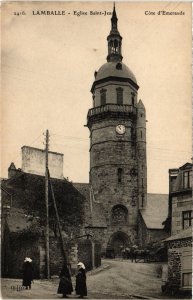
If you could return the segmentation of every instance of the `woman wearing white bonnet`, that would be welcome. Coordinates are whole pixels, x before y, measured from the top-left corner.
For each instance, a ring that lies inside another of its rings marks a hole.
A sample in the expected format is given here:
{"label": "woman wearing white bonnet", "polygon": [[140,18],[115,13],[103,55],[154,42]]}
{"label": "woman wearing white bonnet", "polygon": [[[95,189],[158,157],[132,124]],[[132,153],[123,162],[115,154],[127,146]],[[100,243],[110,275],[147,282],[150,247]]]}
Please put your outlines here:
{"label": "woman wearing white bonnet", "polygon": [[31,263],[32,261],[32,259],[28,257],[25,257],[23,265],[23,281],[22,285],[25,286],[26,289],[31,289],[31,283],[33,279],[33,267]]}
{"label": "woman wearing white bonnet", "polygon": [[30,262],[31,264],[32,260],[32,259],[28,257],[26,257],[24,261],[25,262]]}
{"label": "woman wearing white bonnet", "polygon": [[85,271],[85,265],[81,262],[80,262],[76,265],[79,267],[84,269]]}
{"label": "woman wearing white bonnet", "polygon": [[85,265],[81,262],[80,262],[77,264],[78,268],[78,272],[76,276],[76,284],[75,291],[76,289],[76,294],[79,295],[79,298],[84,298],[84,296],[87,296],[87,291],[86,280],[86,276]]}

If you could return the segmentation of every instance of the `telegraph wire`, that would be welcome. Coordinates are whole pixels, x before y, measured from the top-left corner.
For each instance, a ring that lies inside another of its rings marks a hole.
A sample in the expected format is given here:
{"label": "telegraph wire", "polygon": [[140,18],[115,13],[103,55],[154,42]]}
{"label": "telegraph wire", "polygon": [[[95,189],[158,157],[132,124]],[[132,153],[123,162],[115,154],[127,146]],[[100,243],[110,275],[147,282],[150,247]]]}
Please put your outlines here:
{"label": "telegraph wire", "polygon": [[[182,153],[192,154],[192,152],[190,151],[179,150],[166,148],[154,147],[148,146],[145,148],[149,149],[153,149],[163,151],[177,152]],[[76,139],[78,143],[80,141],[84,142],[83,141],[87,142],[85,141],[89,142],[89,138],[80,138],[72,136],[67,136],[55,134],[52,135],[55,135],[62,136],[62,137],[73,140],[74,139],[75,141]],[[62,143],[54,143],[52,144],[56,144],[64,146],[68,146],[66,144]]]}
{"label": "telegraph wire", "polygon": [[[30,143],[29,146],[32,146],[42,135],[43,137],[43,133],[42,133]],[[13,156],[13,160],[17,159],[21,154],[17,154],[14,158]]]}
{"label": "telegraph wire", "polygon": [[[187,153],[192,154],[192,152],[190,151],[178,150],[174,149],[164,148],[156,147],[146,146],[147,149],[154,149],[164,151],[178,152],[183,153]],[[51,135],[54,136],[59,136],[69,139],[74,140],[72,139],[79,141],[89,142],[89,138],[80,138],[73,136],[66,136],[61,134],[57,134],[55,133]],[[67,144],[61,143],[54,143],[57,144],[64,145],[64,146]]]}
{"label": "telegraph wire", "polygon": [[[181,164],[180,161],[184,159],[179,160],[181,159],[177,160],[179,161],[174,160],[170,160],[164,159],[160,160],[162,159],[159,159],[148,157],[147,161],[151,160],[155,160],[165,162],[174,162],[180,164]],[[190,158],[190,160],[191,160],[191,159]],[[183,163],[182,162],[182,164],[183,164]]]}

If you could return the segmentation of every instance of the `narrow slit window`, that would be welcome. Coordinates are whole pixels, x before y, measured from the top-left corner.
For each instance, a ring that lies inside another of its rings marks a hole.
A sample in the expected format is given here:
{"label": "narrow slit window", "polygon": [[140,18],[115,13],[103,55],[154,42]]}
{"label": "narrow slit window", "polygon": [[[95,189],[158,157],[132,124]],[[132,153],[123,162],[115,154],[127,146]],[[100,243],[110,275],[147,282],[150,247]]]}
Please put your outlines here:
{"label": "narrow slit window", "polygon": [[136,104],[135,103],[135,96],[136,95],[132,94],[132,105]]}
{"label": "narrow slit window", "polygon": [[118,182],[119,183],[123,182],[122,181],[123,169],[122,168],[118,168],[117,172]]}
{"label": "narrow slit window", "polygon": [[143,193],[141,197],[142,203],[141,201],[141,206],[144,207],[144,194]]}
{"label": "narrow slit window", "polygon": [[101,105],[105,105],[106,103],[106,90],[104,89],[103,88],[100,92]]}
{"label": "narrow slit window", "polygon": [[122,88],[118,88],[116,89],[117,95],[117,104],[122,105],[123,105],[123,89]]}

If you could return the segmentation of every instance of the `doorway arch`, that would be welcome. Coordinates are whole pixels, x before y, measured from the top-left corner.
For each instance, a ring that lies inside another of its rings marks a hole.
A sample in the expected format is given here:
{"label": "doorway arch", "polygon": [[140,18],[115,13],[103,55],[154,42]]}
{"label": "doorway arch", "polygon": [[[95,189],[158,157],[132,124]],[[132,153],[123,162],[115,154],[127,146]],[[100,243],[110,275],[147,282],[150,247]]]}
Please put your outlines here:
{"label": "doorway arch", "polygon": [[110,238],[107,247],[107,251],[111,251],[112,252],[114,257],[122,257],[122,250],[125,248],[130,246],[131,245],[130,238],[127,234],[121,231],[116,231],[118,232],[113,233]]}

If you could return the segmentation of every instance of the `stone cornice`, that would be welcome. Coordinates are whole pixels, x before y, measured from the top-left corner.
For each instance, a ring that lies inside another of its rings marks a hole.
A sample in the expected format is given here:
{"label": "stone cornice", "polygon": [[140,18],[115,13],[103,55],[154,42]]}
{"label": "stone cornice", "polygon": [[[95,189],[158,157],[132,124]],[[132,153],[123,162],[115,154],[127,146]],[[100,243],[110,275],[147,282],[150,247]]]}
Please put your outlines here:
{"label": "stone cornice", "polygon": [[136,88],[137,91],[139,88],[139,87],[133,80],[129,78],[119,77],[114,76],[110,76],[96,81],[95,80],[92,86],[91,91],[93,93],[95,86],[99,84],[111,81],[126,82],[130,83],[130,84]]}

